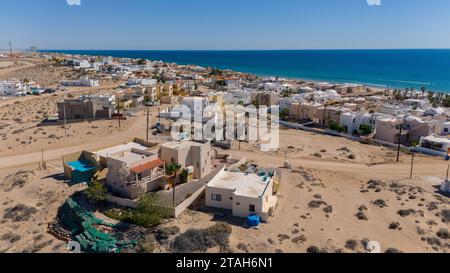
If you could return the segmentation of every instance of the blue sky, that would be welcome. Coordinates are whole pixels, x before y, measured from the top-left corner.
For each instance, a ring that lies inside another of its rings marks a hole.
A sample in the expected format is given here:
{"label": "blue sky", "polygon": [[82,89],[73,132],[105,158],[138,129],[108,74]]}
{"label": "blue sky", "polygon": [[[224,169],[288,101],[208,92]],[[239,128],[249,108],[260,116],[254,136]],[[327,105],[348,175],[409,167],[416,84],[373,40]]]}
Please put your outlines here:
{"label": "blue sky", "polygon": [[366,0],[111,0],[81,0],[81,6],[68,6],[65,0],[3,0],[0,12],[0,48],[8,48],[8,41],[12,41],[15,48],[28,48],[33,45],[41,49],[155,49],[163,50],[184,49],[337,49],[366,48],[450,48],[450,0],[382,0],[382,6],[369,6]]}

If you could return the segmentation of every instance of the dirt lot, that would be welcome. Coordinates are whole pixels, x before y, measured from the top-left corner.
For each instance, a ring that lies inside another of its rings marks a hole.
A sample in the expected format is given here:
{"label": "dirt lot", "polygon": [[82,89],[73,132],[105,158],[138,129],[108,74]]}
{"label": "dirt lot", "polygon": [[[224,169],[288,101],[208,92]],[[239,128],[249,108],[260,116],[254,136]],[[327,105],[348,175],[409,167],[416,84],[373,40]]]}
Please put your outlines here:
{"label": "dirt lot", "polygon": [[[282,151],[275,153],[263,153],[251,146],[242,147],[242,151],[232,151],[235,156],[244,156],[258,163],[263,167],[281,167],[284,160],[284,152],[288,146],[292,146],[289,150],[289,161],[295,165],[293,171],[282,169],[282,187],[279,198],[279,204],[270,223],[263,224],[259,230],[243,228],[244,220],[228,217],[222,218],[219,213],[190,212],[169,225],[179,226],[182,233],[190,228],[202,228],[213,225],[215,221],[226,221],[232,224],[233,230],[230,246],[234,252],[307,252],[308,248],[319,251],[336,252],[365,252],[364,244],[370,241],[378,241],[381,245],[382,251],[425,252],[450,252],[450,242],[440,230],[449,228],[448,219],[443,214],[444,210],[450,210],[450,199],[438,193],[437,188],[446,170],[446,163],[441,159],[417,156],[414,178],[409,180],[409,155],[402,154],[401,163],[395,163],[395,152],[383,147],[369,146],[335,137],[318,135],[300,131],[288,130],[281,133]],[[349,159],[349,154],[355,154],[355,159]]]}

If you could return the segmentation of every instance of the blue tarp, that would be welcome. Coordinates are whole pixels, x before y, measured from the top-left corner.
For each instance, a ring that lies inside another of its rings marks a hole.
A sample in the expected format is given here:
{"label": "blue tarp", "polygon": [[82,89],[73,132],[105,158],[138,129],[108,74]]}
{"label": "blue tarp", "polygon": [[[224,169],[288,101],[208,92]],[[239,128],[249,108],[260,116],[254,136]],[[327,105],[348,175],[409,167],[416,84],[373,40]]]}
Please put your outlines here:
{"label": "blue tarp", "polygon": [[259,216],[257,215],[252,215],[248,217],[247,218],[247,224],[252,227],[256,227],[259,226],[261,221]]}
{"label": "blue tarp", "polygon": [[72,167],[77,171],[82,172],[90,171],[96,168],[95,166],[90,165],[90,163],[86,161],[76,161],[72,162],[68,162],[67,164]]}
{"label": "blue tarp", "polygon": [[72,173],[72,182],[73,184],[82,183],[86,183],[90,182],[92,177],[95,173],[97,168],[95,167],[97,166],[92,166],[89,162],[81,160],[77,161],[71,162],[66,163],[73,168],[75,169]]}

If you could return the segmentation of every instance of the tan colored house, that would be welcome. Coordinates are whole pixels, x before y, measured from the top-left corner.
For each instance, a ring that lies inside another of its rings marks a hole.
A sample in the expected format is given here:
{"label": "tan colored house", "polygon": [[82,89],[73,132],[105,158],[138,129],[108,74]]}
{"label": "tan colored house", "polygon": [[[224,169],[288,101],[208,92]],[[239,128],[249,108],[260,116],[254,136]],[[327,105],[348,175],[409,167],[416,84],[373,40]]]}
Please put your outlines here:
{"label": "tan colored house", "polygon": [[318,103],[311,103],[304,102],[300,103],[292,103],[290,112],[291,116],[297,120],[302,121],[309,120],[307,121],[312,121],[316,123],[319,123],[319,119],[317,117],[318,109],[323,106],[322,105]]}
{"label": "tan colored house", "polygon": [[337,107],[319,107],[316,112],[316,116],[317,124],[321,126],[328,127],[332,124],[339,124],[340,122],[340,118],[343,112],[348,111],[348,109],[341,108]]}
{"label": "tan colored house", "polygon": [[390,117],[384,117],[379,119],[378,119],[376,123],[376,132],[375,139],[383,141],[390,143],[398,144],[398,135],[401,131],[397,128],[403,123],[403,120],[398,118]]}
{"label": "tan colored house", "polygon": [[146,100],[148,100],[154,102],[159,100],[160,96],[159,88],[156,86],[148,86],[150,87],[145,87],[145,96]]}
{"label": "tan colored house", "polygon": [[409,134],[407,135],[408,139],[407,140],[411,142],[414,141],[419,141],[421,137],[425,137],[442,132],[443,125],[443,121],[434,119],[430,120],[424,120],[420,118],[414,117],[407,117],[405,120],[405,128]]}
{"label": "tan colored house", "polygon": [[233,216],[245,218],[251,215],[259,215],[264,222],[268,221],[269,217],[273,215],[275,209],[278,201],[276,194],[279,182],[276,174],[270,174],[265,172],[260,174],[247,174],[243,172],[235,171],[229,171],[225,169],[217,174],[206,186],[206,206],[228,210],[232,211]]}
{"label": "tan colored house", "polygon": [[411,116],[403,118],[393,118],[395,117],[382,118],[377,120],[376,132],[375,138],[379,140],[385,141],[391,143],[398,144],[398,134],[400,133],[399,126],[402,125],[402,134],[401,141],[402,143],[411,144],[411,142],[419,141],[421,137],[425,137],[434,134],[439,134],[442,130],[443,124],[443,120],[424,120],[420,118]]}
{"label": "tan colored house", "polygon": [[173,85],[169,83],[163,83],[165,84],[161,84],[157,87],[159,87],[160,98],[165,97],[171,97],[175,94],[174,93]]}
{"label": "tan colored house", "polygon": [[193,179],[201,179],[207,175],[212,171],[213,167],[213,161],[214,155],[211,146],[210,142],[180,141],[182,142],[173,141],[161,145],[160,154],[160,158],[167,164],[175,163],[180,164],[183,169],[193,168]]}
{"label": "tan colored house", "polygon": [[115,110],[113,105],[109,102],[105,100],[98,98],[85,97],[81,97],[77,99],[73,99],[62,101],[57,103],[57,110],[59,119],[62,120],[66,119],[71,120],[100,119],[106,119],[111,118]]}
{"label": "tan colored house", "polygon": [[253,92],[251,95],[251,100],[258,105],[272,106],[277,105],[278,105],[279,101],[279,96],[277,93],[271,92]]}
{"label": "tan colored house", "polygon": [[165,163],[159,159],[157,153],[152,152],[133,148],[126,151],[122,151],[108,156],[107,161],[108,171],[107,180],[107,186],[115,192],[129,199],[136,199],[141,194],[156,190],[164,186],[165,167]]}

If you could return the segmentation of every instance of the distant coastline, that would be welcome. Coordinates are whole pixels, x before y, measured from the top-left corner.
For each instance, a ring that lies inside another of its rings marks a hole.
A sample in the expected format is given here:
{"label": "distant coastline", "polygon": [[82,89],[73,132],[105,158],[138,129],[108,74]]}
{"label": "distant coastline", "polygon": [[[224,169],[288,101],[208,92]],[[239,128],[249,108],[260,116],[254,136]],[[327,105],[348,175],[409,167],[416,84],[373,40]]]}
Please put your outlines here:
{"label": "distant coastline", "polygon": [[172,51],[156,50],[149,51],[135,50],[42,50],[42,52],[56,52],[77,55],[100,56],[109,56],[123,58],[139,58],[176,63],[182,65],[196,65],[224,69],[253,74],[264,77],[277,76],[283,78],[310,81],[323,81],[340,84],[345,83],[353,83],[378,88],[402,89],[409,88],[419,89],[424,87],[435,92],[443,92],[450,93],[450,49],[395,49],[389,50],[375,49],[373,50],[249,50],[229,51],[219,50],[215,51],[207,50],[176,50]]}

